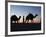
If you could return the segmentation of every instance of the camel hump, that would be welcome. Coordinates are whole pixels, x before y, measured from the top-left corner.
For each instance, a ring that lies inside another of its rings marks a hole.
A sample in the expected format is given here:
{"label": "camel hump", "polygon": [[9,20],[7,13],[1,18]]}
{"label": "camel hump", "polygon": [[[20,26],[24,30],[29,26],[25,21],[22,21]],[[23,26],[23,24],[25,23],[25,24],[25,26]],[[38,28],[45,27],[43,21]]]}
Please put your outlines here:
{"label": "camel hump", "polygon": [[29,15],[28,13],[28,16],[32,16],[34,15],[30,13]]}
{"label": "camel hump", "polygon": [[16,15],[12,15],[11,18],[17,18],[17,16]]}
{"label": "camel hump", "polygon": [[32,15],[31,13],[26,16],[28,17],[33,17],[33,13]]}

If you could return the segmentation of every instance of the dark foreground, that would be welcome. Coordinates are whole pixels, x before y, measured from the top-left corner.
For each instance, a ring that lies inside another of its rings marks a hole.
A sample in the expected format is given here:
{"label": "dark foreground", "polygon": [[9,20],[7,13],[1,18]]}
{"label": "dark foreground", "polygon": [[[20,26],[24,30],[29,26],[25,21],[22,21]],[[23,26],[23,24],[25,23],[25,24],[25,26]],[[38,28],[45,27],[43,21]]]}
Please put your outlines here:
{"label": "dark foreground", "polygon": [[17,23],[19,24],[11,24],[11,31],[29,31],[34,30],[32,31],[37,30],[41,30],[41,23],[33,23],[27,24],[29,23],[25,24],[19,23],[21,24]]}

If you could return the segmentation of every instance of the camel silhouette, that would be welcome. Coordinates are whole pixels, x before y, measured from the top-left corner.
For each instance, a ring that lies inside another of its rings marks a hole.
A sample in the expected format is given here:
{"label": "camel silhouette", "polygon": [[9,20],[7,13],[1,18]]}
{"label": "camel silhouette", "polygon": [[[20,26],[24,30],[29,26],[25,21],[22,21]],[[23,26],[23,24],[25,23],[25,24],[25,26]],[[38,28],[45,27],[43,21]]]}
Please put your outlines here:
{"label": "camel silhouette", "polygon": [[35,16],[39,16],[37,14],[34,16],[33,14],[29,13],[26,17],[27,24],[28,23],[30,19],[32,23],[33,21],[33,19],[37,17]]}
{"label": "camel silhouette", "polygon": [[20,15],[19,18],[15,15],[11,16],[11,23],[16,23],[17,21],[17,24],[20,19],[21,17]]}

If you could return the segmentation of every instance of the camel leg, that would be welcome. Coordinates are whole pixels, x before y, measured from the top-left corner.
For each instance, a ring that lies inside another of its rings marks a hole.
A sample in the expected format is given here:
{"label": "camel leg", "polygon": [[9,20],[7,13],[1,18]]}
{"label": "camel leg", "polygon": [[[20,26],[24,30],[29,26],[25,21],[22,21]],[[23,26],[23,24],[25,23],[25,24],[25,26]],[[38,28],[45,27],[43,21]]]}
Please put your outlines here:
{"label": "camel leg", "polygon": [[28,24],[28,19],[27,22]]}
{"label": "camel leg", "polygon": [[27,19],[26,22],[27,24]]}
{"label": "camel leg", "polygon": [[27,23],[27,20],[24,22]]}
{"label": "camel leg", "polygon": [[25,20],[25,23],[27,23],[27,20]]}
{"label": "camel leg", "polygon": [[29,23],[29,20],[27,20],[27,23]]}
{"label": "camel leg", "polygon": [[24,21],[27,23],[30,21],[28,20]]}
{"label": "camel leg", "polygon": [[18,24],[18,21],[17,22]]}

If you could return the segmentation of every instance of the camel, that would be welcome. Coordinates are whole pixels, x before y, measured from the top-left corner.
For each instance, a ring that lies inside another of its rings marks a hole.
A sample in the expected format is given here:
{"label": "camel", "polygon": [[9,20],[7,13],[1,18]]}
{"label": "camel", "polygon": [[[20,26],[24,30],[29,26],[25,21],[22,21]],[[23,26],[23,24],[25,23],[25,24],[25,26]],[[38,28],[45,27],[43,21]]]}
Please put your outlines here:
{"label": "camel", "polygon": [[20,15],[19,18],[15,15],[11,16],[11,23],[16,23],[17,21],[17,24],[20,19],[21,17]]}
{"label": "camel", "polygon": [[35,16],[39,16],[36,14],[34,17],[33,14],[29,13],[26,17],[27,24],[28,23],[30,19],[32,23],[33,21],[33,19],[37,17]]}

